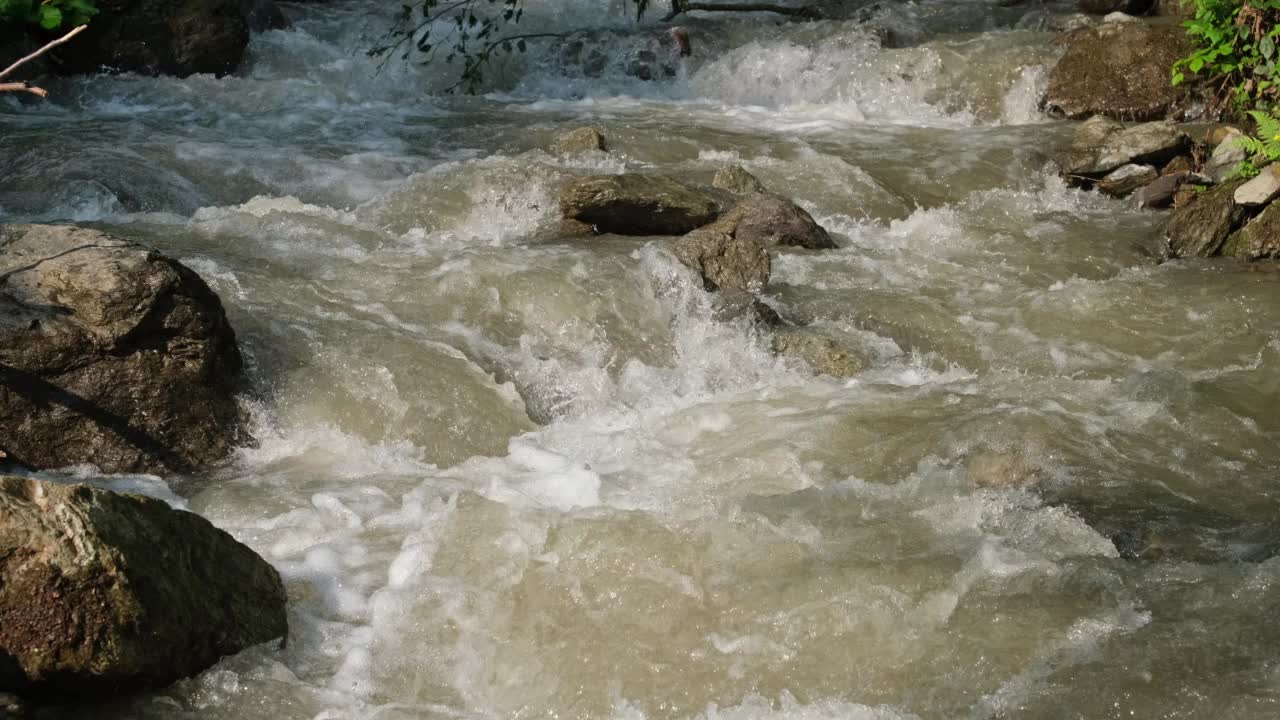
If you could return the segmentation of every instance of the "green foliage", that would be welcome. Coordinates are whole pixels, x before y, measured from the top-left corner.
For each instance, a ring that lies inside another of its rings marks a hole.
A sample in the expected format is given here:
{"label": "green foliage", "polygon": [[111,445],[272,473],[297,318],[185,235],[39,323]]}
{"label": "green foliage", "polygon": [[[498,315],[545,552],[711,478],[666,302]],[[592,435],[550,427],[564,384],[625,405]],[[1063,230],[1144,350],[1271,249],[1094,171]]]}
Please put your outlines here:
{"label": "green foliage", "polygon": [[87,23],[98,11],[91,0],[0,0],[0,27],[6,26],[37,25],[48,31],[57,30],[64,27],[74,27]]}
{"label": "green foliage", "polygon": [[1280,161],[1280,115],[1270,112],[1255,110],[1248,113],[1254,120],[1257,126],[1257,137],[1245,136],[1240,138],[1235,142],[1248,153],[1248,158],[1236,167],[1233,174],[1243,177],[1251,177],[1257,175],[1261,166]]}
{"label": "green foliage", "polygon": [[1190,55],[1177,61],[1172,68],[1172,83],[1177,86],[1185,81],[1188,73],[1203,77],[1214,90],[1213,100],[1214,108],[1220,110],[1229,103],[1231,110],[1238,114],[1277,99],[1280,88],[1280,74],[1277,70],[1277,47],[1280,43],[1280,0],[1182,0],[1195,8],[1195,16],[1183,23],[1195,46]]}
{"label": "green foliage", "polygon": [[[435,62],[442,54],[444,64],[459,66],[458,81],[446,90],[451,92],[461,89],[473,94],[482,88],[487,68],[497,59],[525,53],[531,42],[565,36],[559,32],[519,32],[517,27],[524,15],[524,0],[405,0],[395,23],[382,44],[369,50],[368,56],[382,58],[384,63],[397,55],[403,60],[409,60],[416,49],[420,64]],[[651,0],[631,0],[635,7],[637,20],[643,15]]]}

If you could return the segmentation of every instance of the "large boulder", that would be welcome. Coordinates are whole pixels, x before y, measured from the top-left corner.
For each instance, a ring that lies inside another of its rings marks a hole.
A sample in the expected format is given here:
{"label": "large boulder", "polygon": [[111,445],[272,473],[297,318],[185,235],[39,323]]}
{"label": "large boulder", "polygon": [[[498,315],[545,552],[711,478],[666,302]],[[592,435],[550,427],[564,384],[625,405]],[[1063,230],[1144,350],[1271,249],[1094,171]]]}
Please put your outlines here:
{"label": "large boulder", "polygon": [[1045,101],[1046,110],[1073,118],[1101,114],[1125,120],[1147,120],[1167,117],[1186,99],[1186,89],[1172,86],[1170,79],[1170,69],[1176,60],[1188,54],[1188,43],[1183,29],[1176,27],[1153,27],[1143,22],[1107,22],[1097,26],[1073,32],[1065,38],[1068,49],[1050,73]]}
{"label": "large boulder", "polygon": [[1158,228],[1157,232],[1166,241],[1169,253],[1174,257],[1210,257],[1218,255],[1229,235],[1243,220],[1246,214],[1243,208],[1234,201],[1234,191],[1243,183],[1237,181],[1228,183],[1202,193],[1193,201],[1173,211]]}
{"label": "large boulder", "polygon": [[0,429],[0,448],[13,460],[37,469],[91,463],[108,472],[184,472],[206,467],[225,457],[233,446],[248,439],[241,410],[235,400],[242,358],[218,297],[193,271],[152,249],[95,231],[71,226],[0,225]]}
{"label": "large boulder", "polygon": [[[97,0],[98,11],[86,31],[58,50],[62,71],[76,73],[96,72],[102,69],[153,75],[159,74],[183,77],[199,73],[222,75],[233,72],[239,64],[249,40],[250,29],[241,0]],[[249,6],[255,23],[265,25],[267,12],[259,1]]]}
{"label": "large boulder", "polygon": [[1058,160],[1062,174],[1070,176],[1099,177],[1129,164],[1162,166],[1191,147],[1191,138],[1170,121],[1149,122],[1127,127],[1118,122],[1102,116],[1094,116],[1077,128],[1070,147]]}
{"label": "large boulder", "polygon": [[693,231],[672,242],[670,248],[676,258],[703,276],[705,290],[742,290],[751,293],[761,292],[767,284],[771,270],[771,259],[766,248],[755,240],[735,236],[714,226]]}
{"label": "large boulder", "polygon": [[287,635],[286,594],[278,573],[260,556],[199,516],[174,509],[160,500],[82,485],[70,485],[4,475],[0,485],[0,692],[78,700],[167,685],[210,667],[222,657]]}
{"label": "large boulder", "polygon": [[716,221],[715,226],[722,232],[732,234],[736,237],[755,241],[765,247],[785,246],[812,249],[830,249],[838,247],[825,230],[816,222],[809,213],[786,197],[772,193],[756,192],[742,197],[737,204]]}
{"label": "large boulder", "polygon": [[681,235],[714,221],[723,209],[721,199],[708,189],[697,187],[668,176],[654,175],[627,174],[577,178],[569,182],[561,191],[559,203],[563,217],[594,225],[600,232],[626,235]]}
{"label": "large boulder", "polygon": [[1243,260],[1280,259],[1280,202],[1273,202],[1258,215],[1229,237],[1220,252],[1224,256]]}

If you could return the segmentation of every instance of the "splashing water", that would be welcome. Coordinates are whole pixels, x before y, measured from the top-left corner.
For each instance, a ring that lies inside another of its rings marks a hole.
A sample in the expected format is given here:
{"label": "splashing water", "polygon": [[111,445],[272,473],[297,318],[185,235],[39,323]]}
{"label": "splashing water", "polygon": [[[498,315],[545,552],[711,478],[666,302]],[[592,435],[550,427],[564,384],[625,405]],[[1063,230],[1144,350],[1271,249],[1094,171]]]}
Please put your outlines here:
{"label": "splashing water", "polygon": [[[438,96],[447,68],[371,61],[362,54],[387,29],[386,7],[353,1],[287,6],[295,26],[256,36],[238,77],[177,80],[120,76],[67,81],[47,104],[0,99],[5,145],[0,211],[7,220],[86,221],[160,248],[197,270],[223,298],[249,362],[258,448],[239,450],[229,467],[199,478],[79,477],[165,498],[206,516],[271,560],[288,582],[292,634],[287,648],[257,647],[167,690],[92,709],[96,717],[141,719],[706,718],[1275,717],[1279,606],[1275,482],[1280,464],[1280,274],[1198,263],[1156,265],[1145,246],[1155,216],[1068,189],[1045,172],[1047,151],[1071,131],[1034,110],[1054,50],[1031,16],[1069,8],[998,9],[945,1],[895,5],[866,22],[783,23],[775,16],[685,18],[696,52],[666,76],[645,82],[627,66],[663,26],[631,22],[623,4],[564,0],[529,7],[533,31],[599,16],[578,57],[600,47],[612,54],[598,72],[545,45],[497,73],[484,97]],[[870,360],[865,372],[841,381],[777,358],[755,328],[719,320],[697,281],[648,239],[606,237],[547,242],[559,182],[573,174],[659,171],[702,180],[732,162],[795,198],[838,238],[839,251],[776,253],[768,303],[845,341]],[[611,153],[564,158],[544,150],[558,133],[585,123],[604,128]]]}

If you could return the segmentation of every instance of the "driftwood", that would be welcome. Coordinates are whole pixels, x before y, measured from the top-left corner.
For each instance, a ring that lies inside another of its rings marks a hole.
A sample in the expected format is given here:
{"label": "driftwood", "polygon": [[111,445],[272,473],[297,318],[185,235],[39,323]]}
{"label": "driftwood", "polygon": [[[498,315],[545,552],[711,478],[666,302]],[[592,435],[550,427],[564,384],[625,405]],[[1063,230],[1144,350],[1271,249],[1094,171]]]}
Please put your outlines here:
{"label": "driftwood", "polygon": [[769,12],[806,19],[822,19],[822,12],[815,7],[809,6],[797,7],[767,3],[712,3],[690,2],[683,0],[674,0],[670,12],[662,19],[667,22],[680,14],[695,11],[720,12]]}
{"label": "driftwood", "polygon": [[[53,48],[66,42],[87,28],[87,25],[80,25],[61,37],[50,42],[34,52],[21,58],[0,72],[0,81],[24,64],[38,57]],[[28,92],[41,97],[47,97],[48,93],[43,89],[23,81],[16,82],[0,82],[0,92]]]}

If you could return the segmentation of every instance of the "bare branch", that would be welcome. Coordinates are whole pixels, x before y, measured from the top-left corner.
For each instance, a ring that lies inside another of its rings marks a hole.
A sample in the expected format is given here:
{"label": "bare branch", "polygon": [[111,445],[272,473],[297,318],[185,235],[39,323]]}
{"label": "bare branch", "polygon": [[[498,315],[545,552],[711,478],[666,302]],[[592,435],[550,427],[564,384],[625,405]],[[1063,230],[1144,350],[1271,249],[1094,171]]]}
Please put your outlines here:
{"label": "bare branch", "polygon": [[[2,79],[24,64],[38,57],[53,48],[66,42],[87,28],[87,25],[80,25],[61,37],[48,43],[36,51],[18,60],[4,70],[0,72],[0,79]],[[32,88],[16,88],[30,90]],[[15,88],[9,88],[9,90],[14,90]]]}
{"label": "bare branch", "polygon": [[31,85],[24,81],[18,82],[0,83],[0,93],[7,92],[28,92],[36,95],[40,97],[47,97],[48,93],[43,89],[39,87]]}
{"label": "bare branch", "polygon": [[821,19],[822,15],[820,10],[815,7],[807,6],[796,7],[766,3],[713,3],[685,2],[678,0],[673,2],[671,12],[662,19],[668,22],[679,14],[695,11],[720,12],[770,12],[795,17],[810,19]]}

